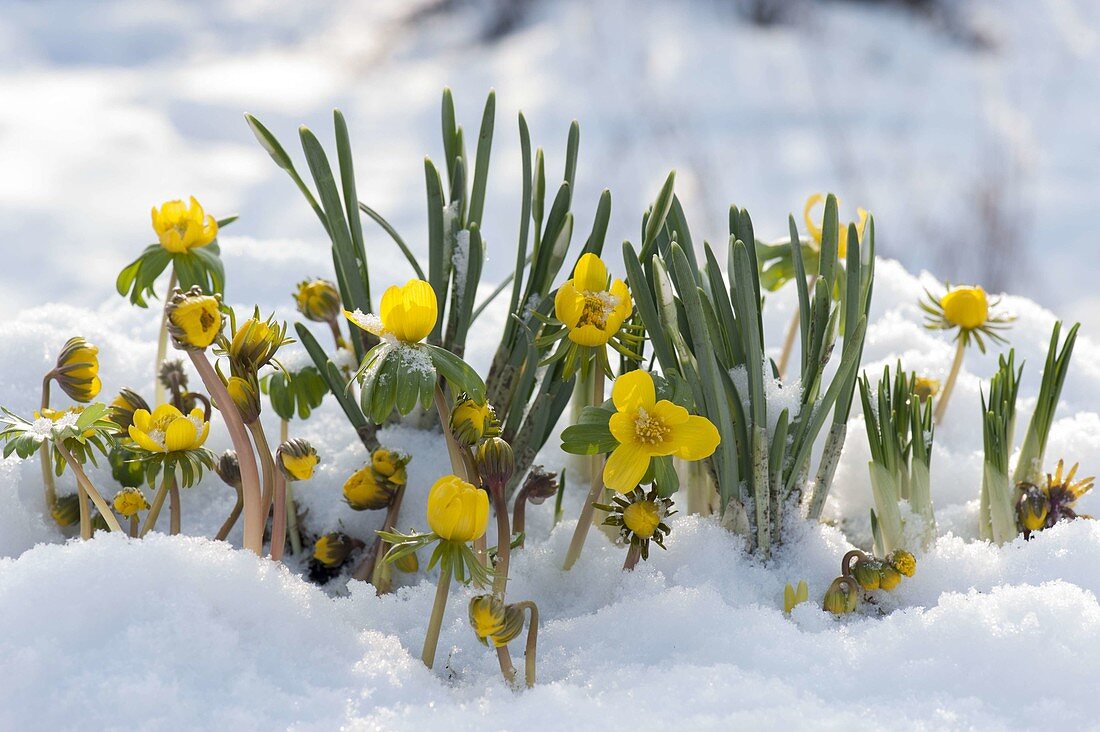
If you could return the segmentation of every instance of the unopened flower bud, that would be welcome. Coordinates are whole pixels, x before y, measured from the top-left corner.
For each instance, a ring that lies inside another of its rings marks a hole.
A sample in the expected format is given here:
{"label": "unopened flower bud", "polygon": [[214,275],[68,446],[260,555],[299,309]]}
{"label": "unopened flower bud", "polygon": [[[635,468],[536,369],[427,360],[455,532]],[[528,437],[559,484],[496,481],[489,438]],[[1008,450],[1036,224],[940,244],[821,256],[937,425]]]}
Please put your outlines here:
{"label": "unopened flower bud", "polygon": [[141,486],[145,479],[145,467],[140,460],[135,459],[134,454],[115,445],[108,454],[108,461],[111,468],[112,476],[118,483],[127,488],[135,488]]}
{"label": "unopened flower bud", "polygon": [[881,572],[882,564],[876,560],[870,559],[860,559],[855,565],[852,571],[852,575],[863,590],[870,591],[879,589],[881,580]]}
{"label": "unopened flower bud", "polygon": [[165,388],[174,391],[185,392],[188,388],[188,377],[182,359],[176,358],[171,359],[166,359],[161,365],[158,374],[158,378]]}
{"label": "unopened flower bud", "polygon": [[407,480],[406,464],[410,461],[410,456],[399,451],[383,447],[379,447],[371,453],[371,466],[375,472],[394,485],[401,486],[405,485]]}
{"label": "unopened flower bud", "polygon": [[901,575],[891,564],[883,564],[880,569],[880,576],[879,587],[884,590],[889,591],[897,587],[901,580]]}
{"label": "unopened flower bud", "polygon": [[407,573],[416,573],[419,569],[419,562],[416,552],[410,552],[393,561],[393,565],[402,572]]}
{"label": "unopened flower bud", "polygon": [[348,505],[354,510],[378,510],[386,508],[392,503],[395,493],[393,485],[385,480],[380,478],[370,465],[366,465],[355,472],[346,480],[343,489],[343,494]]}
{"label": "unopened flower bud", "polygon": [[148,509],[149,505],[144,495],[138,488],[132,487],[127,487],[116,493],[112,502],[114,510],[124,517],[128,518],[134,516],[139,512]]}
{"label": "unopened flower bud", "polygon": [[287,479],[301,481],[308,480],[312,477],[315,467],[320,462],[316,451],[308,441],[300,438],[294,438],[283,443],[277,450],[277,462]]}
{"label": "unopened flower bud", "polygon": [[825,595],[823,602],[823,609],[836,615],[843,615],[854,611],[858,604],[858,591],[855,581],[849,577],[839,577],[833,581]]}
{"label": "unopened flower bud", "polygon": [[299,282],[297,290],[294,294],[298,311],[307,319],[317,322],[332,322],[338,319],[342,311],[340,295],[335,285],[330,281],[320,278]]}
{"label": "unopened flower bud", "polygon": [[52,517],[58,525],[63,527],[75,525],[80,520],[80,514],[79,499],[76,494],[69,495],[58,497],[56,503],[51,512]]}
{"label": "unopened flower bud", "polygon": [[789,583],[786,584],[784,591],[784,612],[789,615],[794,607],[808,600],[808,586],[805,580],[800,580],[797,585],[797,589]]}
{"label": "unopened flower bud", "polygon": [[351,552],[363,544],[341,532],[332,532],[319,537],[314,546],[313,558],[318,562],[326,567],[333,568],[338,567],[346,561]]}
{"label": "unopened flower bud", "polygon": [[559,486],[556,473],[545,471],[542,466],[537,465],[532,467],[525,480],[522,490],[526,495],[529,502],[536,505],[540,505],[547,499],[553,496],[558,492]]}
{"label": "unopened flower bud", "polygon": [[481,477],[485,485],[495,490],[502,490],[511,477],[514,471],[514,457],[512,448],[506,441],[499,437],[490,437],[480,444],[476,454],[476,464]]}
{"label": "unopened flower bud", "polygon": [[228,485],[235,488],[241,488],[242,483],[239,460],[237,454],[234,450],[226,450],[221,455],[215,467],[215,469],[220,478]]}
{"label": "unopened flower bud", "polygon": [[1050,510],[1050,498],[1040,487],[1027,483],[1021,483],[1018,487],[1022,492],[1016,504],[1017,520],[1026,532],[1033,532],[1043,529],[1046,525]]}
{"label": "unopened flower bud", "polygon": [[254,315],[246,320],[237,328],[232,337],[228,351],[234,373],[256,374],[260,368],[269,363],[279,348],[285,341],[285,324],[281,325],[270,319],[260,320],[258,308]]}
{"label": "unopened flower bud", "polygon": [[251,378],[244,378],[237,376],[231,376],[226,383],[226,388],[229,395],[241,416],[242,421],[246,424],[251,424],[259,418],[261,407],[257,385]]}
{"label": "unopened flower bud", "polygon": [[650,539],[661,522],[662,518],[659,508],[655,502],[650,500],[640,500],[631,503],[623,509],[622,518],[624,526],[640,539]]}
{"label": "unopened flower bud", "polygon": [[185,293],[177,289],[166,303],[167,329],[176,348],[183,350],[204,350],[212,344],[221,332],[223,325],[223,317],[220,307],[220,295],[205,295],[200,287],[194,286]]}
{"label": "unopened flower bud", "polygon": [[524,625],[524,615],[522,609],[512,605],[504,605],[500,599],[491,595],[481,595],[471,599],[469,607],[469,619],[476,636],[483,644],[498,647],[505,646],[521,633]]}
{"label": "unopened flower bud", "polygon": [[143,409],[151,412],[149,405],[139,394],[128,388],[123,388],[109,406],[109,417],[119,428],[119,434],[125,435],[133,422],[133,413],[139,409]]}
{"label": "unopened flower bud", "polygon": [[451,413],[450,427],[455,439],[461,444],[471,446],[477,443],[484,436],[492,430],[495,420],[495,413],[492,407],[486,403],[480,403],[462,394],[456,403]]}
{"label": "unopened flower bud", "polygon": [[916,562],[914,555],[908,551],[903,549],[898,549],[893,552],[889,558],[890,564],[901,574],[906,577],[911,577],[915,574]]}
{"label": "unopened flower bud", "polygon": [[99,375],[98,349],[82,337],[75,337],[69,339],[64,345],[58,357],[55,368],[52,373],[61,389],[73,400],[84,403],[89,402],[97,396],[101,388]]}

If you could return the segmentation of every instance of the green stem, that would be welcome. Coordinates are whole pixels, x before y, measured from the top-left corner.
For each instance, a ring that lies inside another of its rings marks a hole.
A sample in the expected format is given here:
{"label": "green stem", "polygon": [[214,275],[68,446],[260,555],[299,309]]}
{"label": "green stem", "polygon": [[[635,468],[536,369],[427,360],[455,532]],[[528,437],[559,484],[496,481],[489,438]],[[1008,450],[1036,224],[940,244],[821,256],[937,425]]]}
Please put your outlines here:
{"label": "green stem", "polygon": [[270,555],[272,560],[281,561],[284,551],[287,527],[287,505],[286,498],[288,489],[286,476],[280,471],[275,471],[274,480],[274,508],[272,524]]}
{"label": "green stem", "polygon": [[82,484],[78,483],[78,500],[80,512],[80,528],[81,538],[85,540],[91,539],[93,534],[88,496]]}
{"label": "green stem", "polygon": [[[162,314],[154,372],[154,406],[163,403],[165,398],[165,389],[160,378],[160,369],[167,355],[167,312],[162,309]],[[177,283],[177,276],[173,265],[166,293],[165,302],[169,299]]]}
{"label": "green stem", "polygon": [[271,511],[274,499],[275,479],[276,470],[273,457],[260,420],[258,419],[245,425],[252,435],[259,457],[262,474],[262,482],[263,488],[261,496],[261,504],[262,520],[265,524]]}
{"label": "green stem", "polygon": [[[595,511],[594,504],[598,499],[603,488],[602,469],[601,470],[602,456],[594,456],[595,468],[592,473],[590,490],[583,506],[562,568],[567,572],[574,566],[582,551]],[[602,374],[594,371],[593,376],[593,405],[603,404],[604,399],[604,379]]]}
{"label": "green stem", "polygon": [[169,492],[170,526],[170,535],[174,536],[179,534],[181,529],[181,501],[179,485],[174,479],[170,485]]}
{"label": "green stem", "polygon": [[[286,504],[287,526],[292,554],[300,555],[302,549],[301,537],[298,522],[298,514],[294,498],[292,485],[288,484],[286,490]],[[280,444],[287,442],[289,438],[289,421],[284,419],[280,423]]]}
{"label": "green stem", "polygon": [[161,484],[155,496],[152,504],[140,531],[140,536],[143,537],[155,527],[158,518],[168,494],[170,487],[174,482],[174,471],[165,470],[163,474]]}
{"label": "green stem", "polygon": [[138,535],[139,527],[139,522],[137,514],[135,514],[129,518],[129,529],[128,536],[135,539]]}
{"label": "green stem", "polygon": [[243,493],[240,486],[234,486],[236,491],[237,498],[234,506],[229,515],[215,536],[214,540],[225,540],[228,534],[238,519],[243,509]]}
{"label": "green stem", "polygon": [[963,362],[966,346],[966,340],[961,337],[957,339],[957,346],[953,362],[949,373],[935,407],[934,420],[937,425],[941,423],[945,413],[948,402],[954,387]]}
{"label": "green stem", "polygon": [[525,651],[525,680],[527,688],[533,688],[536,680],[536,664],[537,636],[539,621],[539,615],[537,607],[533,601],[523,601],[515,605],[520,608],[526,608],[529,612],[529,620],[528,633]]}
{"label": "green stem", "polygon": [[429,669],[433,667],[451,579],[452,571],[449,563],[444,563],[440,573],[435,598],[430,617],[422,652],[422,661]]}
{"label": "green stem", "polygon": [[92,500],[104,518],[111,531],[122,532],[122,528],[112,510],[92,483],[79,463],[65,445],[63,441],[56,441],[56,447],[75,474],[79,485]]}
{"label": "green stem", "polygon": [[[47,515],[52,516],[57,504],[57,496],[50,450],[48,442],[43,442],[40,448],[40,459]],[[49,408],[50,394],[50,384],[55,372],[51,370],[43,379],[42,385],[41,414],[45,416],[44,412]]]}
{"label": "green stem", "polygon": [[640,548],[632,544],[631,544],[628,550],[622,569],[625,572],[634,570],[640,558]]}

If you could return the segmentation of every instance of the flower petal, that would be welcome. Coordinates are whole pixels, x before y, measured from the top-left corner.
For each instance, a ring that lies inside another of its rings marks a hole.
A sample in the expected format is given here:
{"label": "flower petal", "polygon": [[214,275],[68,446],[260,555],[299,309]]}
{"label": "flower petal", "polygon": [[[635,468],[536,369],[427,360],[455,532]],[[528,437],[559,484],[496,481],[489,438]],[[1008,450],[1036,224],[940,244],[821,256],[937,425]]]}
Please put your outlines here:
{"label": "flower petal", "polygon": [[152,419],[151,414],[148,410],[141,408],[134,411],[132,419],[132,424],[145,433],[152,428]]}
{"label": "flower petal", "polygon": [[576,289],[593,292],[606,291],[608,286],[608,272],[606,266],[596,254],[589,252],[582,256],[575,267],[572,280]]}
{"label": "flower petal", "polygon": [[621,444],[631,443],[635,442],[636,432],[636,415],[624,412],[617,412],[611,416],[609,423],[609,429],[614,438]]}
{"label": "flower petal", "polygon": [[139,429],[135,426],[131,425],[128,430],[129,435],[139,446],[148,451],[153,452],[165,452],[164,447],[155,442],[149,435]]}
{"label": "flower petal", "polygon": [[611,334],[609,331],[602,330],[592,324],[586,324],[578,328],[573,328],[569,333],[569,340],[582,346],[596,347],[605,345],[609,339]]}
{"label": "flower petal", "polygon": [[421,341],[430,334],[436,323],[438,316],[437,298],[433,289],[428,282],[417,279],[408,281],[402,289],[402,296],[405,342],[413,343]]}
{"label": "flower petal", "polygon": [[579,293],[571,280],[565,282],[558,290],[555,296],[555,317],[567,327],[571,329],[575,327],[584,311],[584,297]]}
{"label": "flower petal", "polygon": [[[154,424],[169,417],[176,418],[182,418],[183,416],[179,409],[169,403],[165,403],[156,407],[151,416]],[[136,420],[136,412],[135,417]]]}
{"label": "flower petal", "polygon": [[656,400],[655,388],[652,377],[648,372],[641,370],[634,370],[621,375],[615,380],[612,390],[612,400],[618,412],[636,413],[639,408],[652,409]]}
{"label": "flower petal", "polygon": [[676,447],[676,456],[689,461],[701,460],[713,454],[721,440],[718,430],[707,418],[700,416],[690,416],[685,423],[674,426],[669,439]]}
{"label": "flower petal", "polygon": [[815,207],[819,204],[823,204],[825,197],[820,192],[812,195],[808,198],[804,207],[804,222],[813,240],[820,246],[822,238],[822,227],[814,221],[812,214]]}
{"label": "flower petal", "polygon": [[649,468],[650,456],[644,448],[633,443],[627,443],[619,446],[609,456],[605,464],[603,472],[603,479],[606,486],[621,493],[629,492],[637,486]]}
{"label": "flower petal", "polygon": [[189,420],[184,418],[174,420],[170,423],[165,433],[165,447],[167,451],[172,452],[191,449],[194,445],[197,435],[196,429],[193,423]]}

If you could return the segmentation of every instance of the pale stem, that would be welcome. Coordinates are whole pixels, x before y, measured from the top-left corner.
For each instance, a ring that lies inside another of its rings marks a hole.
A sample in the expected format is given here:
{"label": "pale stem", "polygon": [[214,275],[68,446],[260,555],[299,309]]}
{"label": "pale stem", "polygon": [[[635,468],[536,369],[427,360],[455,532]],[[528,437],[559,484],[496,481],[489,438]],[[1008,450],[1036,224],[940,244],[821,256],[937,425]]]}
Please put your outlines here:
{"label": "pale stem", "polygon": [[449,565],[441,568],[440,576],[438,581],[436,594],[429,621],[422,652],[422,661],[429,669],[433,667],[451,579],[452,570]]}
{"label": "pale stem", "polygon": [[154,528],[164,503],[168,495],[170,486],[174,481],[174,472],[170,471],[164,471],[160,487],[154,497],[154,500],[143,524],[139,535],[143,537]]}
{"label": "pale stem", "polygon": [[950,371],[944,383],[943,388],[936,403],[934,414],[935,424],[940,424],[945,414],[947,405],[962,365],[965,353],[966,343],[965,339],[960,337],[957,341],[957,347]]}
{"label": "pale stem", "polygon": [[[47,515],[52,516],[57,504],[56,486],[53,471],[53,467],[48,442],[44,441],[40,448],[40,459]],[[44,377],[42,384],[41,413],[49,408],[50,394],[50,385],[54,372],[52,371]]]}
{"label": "pale stem", "polygon": [[173,480],[169,488],[170,531],[170,535],[174,536],[179,534],[181,529],[181,501],[180,490],[178,482]]}
{"label": "pale stem", "polygon": [[214,540],[225,540],[229,533],[241,514],[243,507],[243,496],[241,486],[234,486],[236,493],[236,500],[233,508],[225,521],[215,536]]}
{"label": "pale stem", "polygon": [[[154,405],[159,405],[165,401],[165,389],[160,378],[160,369],[167,355],[167,312],[162,309],[162,316],[159,334],[154,374]],[[177,283],[177,277],[173,265],[166,293],[166,301],[170,296]]]}
{"label": "pale stem", "polygon": [[135,514],[129,518],[129,530],[128,534],[131,538],[135,538],[138,536],[139,524],[139,520],[137,514]]}
{"label": "pale stem", "polygon": [[[390,545],[377,535],[371,548],[352,572],[352,578],[362,581],[368,581],[375,586],[377,595],[385,594],[390,588],[383,585],[383,558],[388,550]],[[395,492],[393,499],[388,507],[383,526],[383,531],[392,531],[395,527],[403,498],[405,487],[400,485]]]}
{"label": "pale stem", "polygon": [[524,601],[516,604],[517,607],[524,608],[529,611],[529,620],[528,633],[525,651],[525,678],[527,687],[531,688],[535,685],[536,677],[536,665],[537,635],[539,620],[539,615],[537,607],[533,601]]}
{"label": "pale stem", "polygon": [[274,513],[272,521],[271,546],[270,551],[271,559],[275,561],[281,561],[284,551],[287,527],[287,479],[281,470],[276,470],[274,477]]}
{"label": "pale stem", "polygon": [[243,546],[258,555],[262,554],[263,536],[265,517],[262,511],[259,476],[255,456],[241,417],[226,388],[202,351],[187,350],[187,352],[213,399],[219,406],[231,438],[240,465],[244,507],[244,529]]}
{"label": "pale stem", "polygon": [[272,453],[260,420],[258,419],[245,425],[251,433],[258,453],[262,475],[262,491],[261,502],[262,522],[266,524],[267,519],[270,514],[274,497],[275,475],[277,471]]}
{"label": "pale stem", "polygon": [[328,320],[335,343],[337,349],[345,348],[349,347],[343,338],[337,320],[335,320],[329,321]]}
{"label": "pale stem", "polygon": [[502,676],[509,687],[515,686],[516,672],[507,644],[495,648],[498,659],[498,663],[501,670]]}
{"label": "pale stem", "polygon": [[92,538],[93,532],[88,496],[82,484],[78,482],[77,491],[80,514],[80,531],[82,539],[87,540]]}
{"label": "pale stem", "polygon": [[632,544],[630,544],[622,569],[625,572],[634,570],[641,556],[640,548]]}
{"label": "pale stem", "polygon": [[[595,511],[594,504],[598,499],[603,488],[602,469],[602,456],[593,456],[596,458],[589,493],[584,503],[562,568],[567,571],[571,569],[581,554]],[[593,372],[593,405],[601,404],[604,400],[604,381],[603,374],[599,372]]]}
{"label": "pale stem", "polygon": [[110,507],[92,483],[79,463],[65,445],[61,439],[55,443],[58,450],[75,474],[79,485],[93,501],[97,508],[103,516],[111,531],[122,532],[122,528]]}
{"label": "pale stem", "polygon": [[503,602],[507,586],[510,557],[510,549],[511,531],[509,525],[506,501],[504,497],[503,484],[490,491],[496,515],[497,537],[497,560],[493,582],[493,593]]}

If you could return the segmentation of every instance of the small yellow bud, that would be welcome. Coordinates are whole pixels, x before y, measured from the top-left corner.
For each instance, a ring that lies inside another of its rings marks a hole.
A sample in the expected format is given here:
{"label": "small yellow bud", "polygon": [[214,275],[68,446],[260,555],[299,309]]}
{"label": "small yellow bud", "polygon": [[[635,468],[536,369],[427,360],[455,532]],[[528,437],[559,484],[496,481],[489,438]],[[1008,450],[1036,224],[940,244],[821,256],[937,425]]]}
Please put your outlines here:
{"label": "small yellow bud", "polygon": [[939,380],[921,376],[914,380],[912,389],[914,393],[922,403],[928,399],[934,397],[939,393],[941,385]]}
{"label": "small yellow bud", "polygon": [[863,590],[870,591],[879,589],[881,581],[881,570],[882,564],[876,560],[870,559],[861,559],[855,565],[852,571],[852,575]]}
{"label": "small yellow bud", "polygon": [[51,511],[51,516],[59,526],[65,527],[74,525],[80,520],[80,514],[79,499],[76,494],[69,495],[58,497],[55,505]]}
{"label": "small yellow bud", "polygon": [[313,558],[322,565],[331,568],[337,567],[344,563],[353,550],[363,544],[341,532],[333,532],[320,536],[314,545]]}
{"label": "small yellow bud", "polygon": [[371,455],[372,467],[375,472],[385,478],[391,483],[398,486],[405,485],[407,480],[406,466],[410,459],[408,455],[388,448],[380,447],[373,451]]}
{"label": "small yellow bud", "polygon": [[52,373],[61,389],[72,399],[79,402],[89,402],[97,396],[101,388],[99,375],[98,349],[82,337],[73,337],[65,343],[58,357],[55,368]]}
{"label": "small yellow bud", "polygon": [[314,470],[319,462],[319,458],[316,451],[308,441],[300,438],[295,438],[282,443],[277,450],[277,460],[285,476],[290,480],[304,481],[312,478]]}
{"label": "small yellow bud", "polygon": [[836,615],[841,615],[853,612],[858,607],[858,590],[855,582],[851,577],[843,576],[834,580],[825,595],[823,602],[823,609]]}
{"label": "small yellow bud", "polygon": [[221,332],[223,325],[223,317],[220,307],[220,295],[205,295],[199,287],[195,286],[185,293],[177,290],[167,302],[165,307],[168,331],[176,347],[183,350],[203,350],[211,345]]}
{"label": "small yellow bud", "polygon": [[430,529],[443,539],[458,542],[467,542],[475,540],[484,535],[487,526],[489,505],[487,493],[454,475],[446,475],[437,480],[431,488],[428,496],[426,514]]}
{"label": "small yellow bud", "polygon": [[393,561],[394,566],[399,570],[405,573],[416,573],[419,569],[419,562],[416,552],[410,552]]}
{"label": "small yellow bud", "polygon": [[511,446],[504,440],[498,437],[491,437],[482,442],[476,453],[476,464],[480,475],[485,484],[492,490],[502,490],[511,477],[514,471],[514,455]]}
{"label": "small yellow bud", "polygon": [[524,622],[523,610],[512,605],[504,605],[501,600],[491,595],[481,595],[471,599],[469,607],[469,619],[476,636],[483,644],[498,647],[505,646],[522,632]]}
{"label": "small yellow bud", "polygon": [[395,494],[389,483],[380,479],[370,464],[359,469],[348,478],[343,487],[343,494],[348,505],[353,509],[358,511],[367,510],[378,510],[389,507]]}
{"label": "small yellow bud", "polygon": [[1029,533],[1041,530],[1046,527],[1051,505],[1049,496],[1043,489],[1029,483],[1021,483],[1018,487],[1022,492],[1016,504],[1017,515],[1020,526]]}
{"label": "small yellow bud", "polygon": [[239,460],[237,454],[234,450],[226,450],[221,455],[215,467],[216,472],[223,481],[231,487],[240,488],[242,485]]}
{"label": "small yellow bud", "polygon": [[136,488],[133,487],[120,490],[113,498],[113,506],[114,510],[124,517],[128,518],[135,515],[140,511],[148,510],[149,506],[142,492]]}
{"label": "small yellow bud", "polygon": [[230,360],[234,367],[234,373],[242,372],[254,375],[264,366],[270,362],[279,348],[285,341],[285,328],[272,320],[260,320],[257,308],[256,314],[246,320],[236,329],[230,342],[228,353]]}
{"label": "small yellow bud", "polygon": [[797,605],[808,600],[808,586],[805,580],[800,580],[796,588],[789,583],[786,584],[784,591],[784,612],[789,615]]}
{"label": "small yellow bud", "polygon": [[250,424],[258,420],[261,409],[261,405],[257,386],[253,380],[231,375],[226,385],[227,391],[245,424]]}
{"label": "small yellow bud", "polygon": [[479,403],[474,400],[461,395],[451,412],[450,425],[452,433],[457,441],[461,444],[469,446],[474,445],[491,429],[495,420],[495,414],[493,408],[486,403]]}
{"label": "small yellow bud", "polygon": [[340,295],[335,285],[330,281],[323,279],[313,279],[300,282],[294,295],[298,311],[307,319],[317,322],[332,322],[337,320],[342,310]]}
{"label": "small yellow bud", "polygon": [[879,587],[883,590],[890,591],[897,587],[901,580],[901,574],[892,566],[888,564],[881,565]]}
{"label": "small yellow bud", "polygon": [[134,412],[139,409],[150,411],[149,405],[141,396],[131,389],[123,388],[109,406],[109,415],[112,421],[118,425],[121,433],[124,435],[133,421]]}
{"label": "small yellow bud", "polygon": [[641,500],[629,504],[623,510],[623,524],[640,539],[651,539],[661,522],[660,512],[655,502],[648,500]]}

